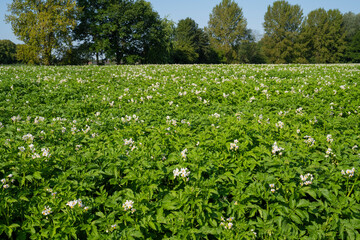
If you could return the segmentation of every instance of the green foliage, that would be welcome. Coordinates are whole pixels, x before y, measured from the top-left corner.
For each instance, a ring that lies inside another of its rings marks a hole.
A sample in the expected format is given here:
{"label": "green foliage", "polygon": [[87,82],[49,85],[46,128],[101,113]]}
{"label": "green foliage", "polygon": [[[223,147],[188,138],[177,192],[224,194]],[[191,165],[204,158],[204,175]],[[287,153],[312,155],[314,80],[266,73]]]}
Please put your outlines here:
{"label": "green foliage", "polygon": [[179,21],[179,22],[175,31],[174,41],[173,58],[174,63],[183,63],[187,64],[192,63],[218,63],[218,58],[215,51],[211,48],[208,36],[201,28],[198,28],[198,24],[190,18],[186,18]]}
{"label": "green foliage", "polygon": [[[166,44],[169,36],[165,31],[165,26],[157,13],[153,11],[150,3],[142,0],[134,1],[130,0],[118,1],[113,0],[104,2],[100,1],[102,3],[101,7],[97,9],[96,20],[94,24],[99,32],[100,44],[95,43],[96,47],[100,45],[108,59],[114,59],[117,64],[124,62],[128,59],[135,59],[131,55],[137,55],[138,60],[145,63],[150,63],[154,62],[161,63],[165,62],[169,57],[168,47]],[[96,24],[98,20],[99,24]]]}
{"label": "green foliage", "polygon": [[175,32],[174,51],[174,63],[195,63],[199,56],[198,52],[200,47],[198,43],[199,41],[199,31],[198,26],[195,21],[190,18],[186,18],[179,21],[176,28]]}
{"label": "green foliage", "polygon": [[77,5],[79,9],[76,19],[78,22],[74,30],[73,36],[74,40],[82,42],[78,48],[84,50],[85,55],[89,56],[86,60],[90,60],[92,55],[95,54],[96,62],[99,63],[99,55],[103,54],[104,50],[101,43],[101,24],[98,12],[105,8],[105,2],[97,0],[77,0]]}
{"label": "green foliage", "polygon": [[0,225],[0,239],[360,239],[359,142],[360,70],[356,65],[143,65],[139,66],[70,66],[64,67],[0,66]]}
{"label": "green foliage", "polygon": [[299,40],[299,35],[301,31],[301,26],[303,18],[303,12],[299,5],[291,5],[286,1],[283,0],[279,1],[275,1],[272,6],[269,5],[264,17],[264,26],[265,34],[262,40],[262,49],[269,63],[288,63],[301,62],[303,61],[301,53],[302,46]]}
{"label": "green foliage", "polygon": [[252,34],[252,31],[248,28],[246,36],[239,47],[238,54],[240,63],[254,63],[258,64],[261,63],[265,63],[265,57],[261,51],[261,42],[255,42],[255,38]]}
{"label": "green foliage", "polygon": [[27,45],[21,46],[17,56],[18,60],[28,63],[42,63],[46,65],[52,64],[54,51],[61,49],[68,48],[71,44],[71,40],[70,32],[75,26],[76,2],[72,0],[40,1],[24,0],[14,0],[9,6],[10,15],[6,15],[6,21],[11,23],[15,35]]}
{"label": "green foliage", "polygon": [[238,61],[237,50],[243,39],[246,33],[246,28],[247,22],[243,15],[242,9],[238,5],[237,3],[232,0],[223,0],[213,8],[208,24],[207,32],[208,32],[211,44],[214,48],[223,58],[223,62],[228,63],[234,63]]}
{"label": "green foliage", "polygon": [[352,38],[349,44],[348,43],[348,47],[346,50],[346,60],[350,62],[356,63],[360,63],[360,29]]}
{"label": "green foliage", "polygon": [[360,32],[360,13],[356,14],[352,13],[353,12],[348,12],[343,15],[343,25],[346,32],[346,38],[348,39],[352,39],[352,37],[356,35],[359,30]]}
{"label": "green foliage", "polygon": [[359,41],[360,23],[360,14],[355,14],[351,12],[349,12],[343,15],[343,26],[345,31],[346,37],[346,48],[343,60],[345,62],[360,62],[359,49]]}
{"label": "green foliage", "polygon": [[12,64],[17,62],[16,57],[16,44],[9,40],[0,40],[0,64]]}
{"label": "green foliage", "polygon": [[342,59],[346,44],[345,39],[345,31],[343,27],[343,20],[342,15],[339,10],[329,10],[327,11],[321,8],[310,12],[304,22],[302,34],[302,40],[305,44],[304,49],[305,49],[304,53],[309,62],[314,63],[334,63],[338,62]]}

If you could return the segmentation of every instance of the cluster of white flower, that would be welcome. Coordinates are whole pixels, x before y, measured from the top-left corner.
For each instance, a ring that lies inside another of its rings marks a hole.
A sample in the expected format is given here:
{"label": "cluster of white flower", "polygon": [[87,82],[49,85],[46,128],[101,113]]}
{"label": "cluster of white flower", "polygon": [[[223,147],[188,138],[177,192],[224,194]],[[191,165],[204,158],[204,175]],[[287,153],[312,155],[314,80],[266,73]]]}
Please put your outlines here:
{"label": "cluster of white flower", "polygon": [[50,195],[53,196],[54,199],[55,197],[57,193],[58,192],[53,192],[53,189],[49,188],[44,189],[52,194]]}
{"label": "cluster of white flower", "polygon": [[316,117],[315,115],[313,120],[309,120],[309,122],[310,124],[314,124],[318,122],[317,118]]}
{"label": "cluster of white flower", "polygon": [[81,208],[84,208],[84,210],[88,210],[88,207],[84,206],[81,199],[77,199],[77,200],[70,201],[65,204],[71,208],[74,208],[76,205]]}
{"label": "cluster of white flower", "polygon": [[76,145],[75,148],[76,151],[81,150],[79,149],[83,146],[81,145]]}
{"label": "cluster of white flower", "polygon": [[331,148],[328,148],[326,152],[325,158],[326,157],[327,158],[331,156],[335,157],[336,155],[333,153]]}
{"label": "cluster of white flower", "polygon": [[50,214],[51,212],[52,214],[51,208],[49,206],[45,206],[43,211],[42,212],[43,216],[44,214],[45,216]]}
{"label": "cluster of white flower", "polygon": [[181,122],[183,124],[187,124],[189,127],[191,125],[189,121],[187,121],[184,119],[182,119]]}
{"label": "cluster of white flower", "polygon": [[304,136],[306,137],[303,137],[307,139],[303,141],[308,144],[310,147],[314,145],[315,143],[315,139],[310,136]]}
{"label": "cluster of white flower", "polygon": [[198,97],[198,99],[199,101],[205,103],[203,104],[207,104],[211,101],[209,100],[203,99],[202,97]]}
{"label": "cluster of white flower", "polygon": [[19,122],[21,120],[21,116],[19,115],[17,116],[10,117],[12,118],[10,119],[14,122]]}
{"label": "cluster of white flower", "polygon": [[215,114],[209,115],[216,118],[220,118],[221,115],[217,113],[213,113]]}
{"label": "cluster of white flower", "polygon": [[270,189],[271,187],[270,191],[273,193],[276,191],[275,186],[275,184],[269,184]]}
{"label": "cluster of white flower", "polygon": [[241,115],[243,115],[243,113],[241,112],[237,113],[234,115],[238,118],[236,119],[240,121],[241,119]]}
{"label": "cluster of white flower", "polygon": [[131,213],[133,213],[137,210],[134,208],[133,207],[134,201],[130,200],[126,200],[124,204],[122,206],[124,210],[124,211],[131,210]]}
{"label": "cluster of white flower", "polygon": [[281,121],[278,122],[274,125],[278,128],[282,129],[284,127],[284,123]]}
{"label": "cluster of white flower", "polygon": [[122,122],[125,123],[130,122],[132,119],[135,123],[136,122],[139,120],[138,116],[136,116],[135,114],[132,116],[125,115],[125,119],[123,116],[121,119]]}
{"label": "cluster of white flower", "polygon": [[286,116],[289,112],[290,111],[283,111],[285,112],[281,111],[277,113],[279,114],[278,115],[282,116]]}
{"label": "cluster of white flower", "polygon": [[230,143],[230,150],[234,150],[234,151],[238,150],[239,146],[237,145],[238,141],[236,138],[233,143]]}
{"label": "cluster of white flower", "polygon": [[57,117],[52,119],[53,122],[58,121],[62,122],[63,121],[67,121],[67,119],[65,118]]}
{"label": "cluster of white flower", "polygon": [[302,113],[303,108],[301,106],[300,108],[296,109],[295,113],[301,115],[303,115],[303,111]]}
{"label": "cluster of white flower", "polygon": [[328,134],[327,137],[327,142],[332,143],[333,142],[332,135]]}
{"label": "cluster of white flower", "polygon": [[3,128],[4,126],[1,121],[0,123],[0,128]]}
{"label": "cluster of white flower", "polygon": [[309,185],[312,184],[313,176],[312,174],[308,173],[304,175],[300,175],[300,178],[302,182],[300,184],[301,186],[305,185]]}
{"label": "cluster of white flower", "polygon": [[283,148],[278,146],[276,141],[275,143],[274,141],[274,143],[272,147],[272,154],[276,155],[277,152],[279,155],[282,155],[282,152],[281,151],[285,149]]}
{"label": "cluster of white flower", "polygon": [[[263,120],[263,116],[261,113],[258,117],[258,123],[260,124],[264,123],[261,121]],[[270,124],[270,119],[268,118],[267,117],[266,124]],[[255,113],[254,115],[255,119],[257,117]]]}
{"label": "cluster of white flower", "polygon": [[167,116],[166,119],[166,123],[169,125],[177,126],[177,121],[174,119],[170,119],[170,116]]}
{"label": "cluster of white flower", "polygon": [[89,132],[90,130],[90,126],[86,125],[86,127],[85,125],[86,129],[82,129],[82,132],[85,134]]}
{"label": "cluster of white flower", "polygon": [[137,148],[134,144],[136,143],[132,140],[132,138],[128,139],[124,139],[124,144],[125,146],[129,145],[131,147],[131,151],[135,150]]}
{"label": "cluster of white flower", "polygon": [[249,230],[254,234],[255,238],[257,235],[257,234],[254,230],[254,229]]}
{"label": "cluster of white flower", "polygon": [[49,157],[52,155],[49,153],[49,149],[47,148],[41,148],[43,158],[44,157]]}
{"label": "cluster of white flower", "polygon": [[353,177],[355,172],[355,168],[351,168],[353,169],[347,169],[346,171],[342,170],[341,173],[343,175],[347,175],[349,177]]}
{"label": "cluster of white flower", "polygon": [[44,117],[38,116],[34,119],[34,123],[37,124],[40,122],[42,122],[46,119]]}
{"label": "cluster of white flower", "polygon": [[10,178],[14,177],[12,176],[14,175],[10,174],[6,177],[8,178],[4,178],[0,180],[1,183],[3,184],[2,187],[5,188],[5,189],[10,187],[10,186],[9,182],[13,183],[15,180]]}
{"label": "cluster of white flower", "polygon": [[5,139],[4,144],[6,145],[10,145],[11,139]]}
{"label": "cluster of white flower", "polygon": [[134,140],[133,142],[132,138],[128,139],[124,139],[124,145],[128,145],[132,146],[134,144]]}
{"label": "cluster of white flower", "polygon": [[231,229],[233,227],[233,223],[232,222],[234,219],[234,217],[227,218],[225,221],[224,217],[221,217],[221,221],[220,226],[224,226],[225,229]]}
{"label": "cluster of white flower", "polygon": [[110,226],[112,227],[110,228],[115,229],[117,225],[117,224],[114,224]]}
{"label": "cluster of white flower", "polygon": [[[190,170],[189,172],[187,168],[181,168],[181,169],[180,171],[177,167],[174,171],[173,169],[174,180],[177,176],[180,176],[184,178],[188,177],[190,174]],[[189,180],[189,178],[186,179]]]}
{"label": "cluster of white flower", "polygon": [[29,133],[25,135],[22,137],[23,140],[27,142],[27,141],[32,142],[34,140],[34,136],[31,134]]}
{"label": "cluster of white flower", "polygon": [[181,155],[184,160],[185,160],[187,156],[186,154],[188,151],[186,147],[182,152],[181,150]]}
{"label": "cluster of white flower", "polygon": [[25,147],[23,146],[22,146],[18,147],[18,148],[20,152],[24,152],[25,151]]}
{"label": "cluster of white flower", "polygon": [[251,103],[255,100],[255,97],[253,95],[249,100],[250,104]]}

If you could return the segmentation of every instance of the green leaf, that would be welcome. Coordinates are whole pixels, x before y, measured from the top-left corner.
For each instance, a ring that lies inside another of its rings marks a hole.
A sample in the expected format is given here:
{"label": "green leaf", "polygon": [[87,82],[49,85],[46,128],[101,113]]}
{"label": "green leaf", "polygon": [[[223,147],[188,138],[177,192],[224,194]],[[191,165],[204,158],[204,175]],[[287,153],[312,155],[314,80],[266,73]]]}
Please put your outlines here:
{"label": "green leaf", "polygon": [[41,172],[37,171],[33,173],[33,176],[34,178],[39,180],[42,179],[41,174]]}
{"label": "green leaf", "polygon": [[27,201],[28,203],[29,199],[24,196],[22,196],[18,199],[25,201]]}
{"label": "green leaf", "polygon": [[299,208],[303,207],[307,207],[309,205],[309,201],[304,199],[300,199],[300,200],[296,206],[297,207]]}
{"label": "green leaf", "polygon": [[298,224],[302,224],[302,222],[300,218],[294,213],[293,212],[290,216],[290,217],[294,222]]}
{"label": "green leaf", "polygon": [[98,212],[94,213],[101,218],[105,218],[105,217],[104,213],[100,212]]}
{"label": "green leaf", "polygon": [[0,234],[2,234],[2,233],[6,228],[7,226],[3,224],[1,224],[0,227]]}
{"label": "green leaf", "polygon": [[155,224],[151,221],[148,222],[148,223],[151,228],[155,230],[156,230],[156,228]]}

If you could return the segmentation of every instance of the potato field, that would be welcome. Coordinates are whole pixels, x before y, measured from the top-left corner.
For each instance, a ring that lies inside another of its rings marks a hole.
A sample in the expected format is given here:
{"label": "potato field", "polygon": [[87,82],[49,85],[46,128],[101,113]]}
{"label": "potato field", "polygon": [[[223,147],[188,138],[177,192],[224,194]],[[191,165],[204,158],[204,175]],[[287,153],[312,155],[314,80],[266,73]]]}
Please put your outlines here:
{"label": "potato field", "polygon": [[87,66],[47,67],[41,66],[0,66],[0,239],[235,239],[360,239],[360,65],[177,65]]}

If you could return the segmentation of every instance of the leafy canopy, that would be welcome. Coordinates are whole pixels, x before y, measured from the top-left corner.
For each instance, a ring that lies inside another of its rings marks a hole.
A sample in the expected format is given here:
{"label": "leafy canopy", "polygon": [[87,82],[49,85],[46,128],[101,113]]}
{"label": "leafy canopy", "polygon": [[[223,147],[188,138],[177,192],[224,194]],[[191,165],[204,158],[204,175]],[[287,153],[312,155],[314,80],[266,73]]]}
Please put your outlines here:
{"label": "leafy canopy", "polygon": [[0,40],[0,64],[9,64],[16,63],[16,44],[9,40]]}
{"label": "leafy canopy", "polygon": [[301,26],[303,18],[303,12],[299,5],[292,5],[285,1],[275,1],[272,6],[269,5],[264,17],[264,26],[265,34],[263,40],[263,51],[270,63],[289,63],[298,61],[299,53],[301,48],[298,43],[298,36],[301,31]]}
{"label": "leafy canopy", "polygon": [[218,52],[224,56],[224,61],[227,63],[231,63],[237,61],[237,53],[236,48],[240,45],[242,40],[245,35],[246,31],[247,22],[243,15],[242,9],[238,5],[238,4],[231,0],[223,0],[222,2],[214,7],[210,16],[207,30],[209,34],[211,43]]}
{"label": "leafy canopy", "polygon": [[306,55],[311,63],[332,63],[339,62],[343,55],[345,48],[345,31],[342,24],[343,20],[342,15],[339,10],[329,10],[327,11],[321,8],[310,12],[304,22],[303,31],[303,38],[306,44]]}
{"label": "leafy canopy", "polygon": [[71,40],[70,31],[76,26],[75,16],[77,9],[75,0],[50,0],[46,1],[40,0],[14,0],[8,7],[10,14],[6,16],[6,21],[11,23],[14,34],[26,44],[19,47],[18,59],[30,63],[42,63],[49,66],[52,62],[54,53],[57,51],[63,51],[64,45],[67,46],[71,45]]}

